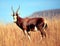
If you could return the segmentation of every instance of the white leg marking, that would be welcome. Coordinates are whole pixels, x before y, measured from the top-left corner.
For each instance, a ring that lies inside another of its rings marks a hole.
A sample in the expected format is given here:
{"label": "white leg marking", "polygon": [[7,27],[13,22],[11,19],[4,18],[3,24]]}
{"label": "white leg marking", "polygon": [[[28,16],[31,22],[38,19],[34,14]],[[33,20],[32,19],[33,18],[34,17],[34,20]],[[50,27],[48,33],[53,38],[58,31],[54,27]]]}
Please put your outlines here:
{"label": "white leg marking", "polygon": [[24,31],[27,36],[27,31],[25,29]]}
{"label": "white leg marking", "polygon": [[35,25],[35,31],[37,31],[37,27]]}
{"label": "white leg marking", "polygon": [[[31,40],[30,36],[27,34],[27,32],[28,31],[24,30],[25,34],[29,36],[28,37],[29,40]],[[29,31],[29,33],[30,33],[30,32]]]}
{"label": "white leg marking", "polygon": [[28,34],[28,39],[31,40],[30,36]]}
{"label": "white leg marking", "polygon": [[46,24],[45,22],[43,29],[45,29]]}
{"label": "white leg marking", "polygon": [[42,35],[41,38],[40,40],[42,40]]}
{"label": "white leg marking", "polygon": [[29,32],[28,32],[29,34],[31,33]]}

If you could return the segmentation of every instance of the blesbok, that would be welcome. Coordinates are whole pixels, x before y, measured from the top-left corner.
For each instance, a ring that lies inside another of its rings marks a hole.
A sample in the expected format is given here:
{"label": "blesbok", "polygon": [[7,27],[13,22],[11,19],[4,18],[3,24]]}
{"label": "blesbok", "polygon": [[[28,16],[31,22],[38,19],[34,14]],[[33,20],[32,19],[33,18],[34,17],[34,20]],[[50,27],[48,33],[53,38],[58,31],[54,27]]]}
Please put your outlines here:
{"label": "blesbok", "polygon": [[44,30],[46,27],[47,29],[47,24],[43,18],[21,18],[18,13],[19,7],[15,13],[12,7],[13,14],[13,18],[15,23],[23,30],[24,34],[28,34],[28,38],[30,39],[29,33],[27,32],[32,31],[34,31],[36,28],[36,30],[41,32],[42,37],[45,36],[46,38],[46,34]]}

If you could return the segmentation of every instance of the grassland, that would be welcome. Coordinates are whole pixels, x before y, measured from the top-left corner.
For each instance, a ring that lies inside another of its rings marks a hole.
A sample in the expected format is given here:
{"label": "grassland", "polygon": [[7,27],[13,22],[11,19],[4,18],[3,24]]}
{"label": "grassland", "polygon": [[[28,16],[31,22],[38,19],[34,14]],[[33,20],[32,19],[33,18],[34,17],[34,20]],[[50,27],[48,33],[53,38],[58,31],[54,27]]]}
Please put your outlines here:
{"label": "grassland", "polygon": [[0,24],[0,46],[60,46],[60,19],[47,19],[48,28],[46,30],[47,37],[42,39],[41,41],[41,36],[40,32],[36,31],[38,32],[30,32],[31,41],[29,40],[27,36],[24,35],[22,30],[14,23],[4,24]]}

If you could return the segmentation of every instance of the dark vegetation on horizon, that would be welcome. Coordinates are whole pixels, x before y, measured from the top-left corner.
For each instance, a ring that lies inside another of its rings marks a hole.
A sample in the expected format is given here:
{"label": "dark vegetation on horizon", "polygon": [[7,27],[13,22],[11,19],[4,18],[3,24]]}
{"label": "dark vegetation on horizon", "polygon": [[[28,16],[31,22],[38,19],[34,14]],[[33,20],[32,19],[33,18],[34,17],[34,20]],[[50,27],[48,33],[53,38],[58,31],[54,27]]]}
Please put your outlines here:
{"label": "dark vegetation on horizon", "polygon": [[56,18],[60,18],[60,9],[55,9],[51,10],[48,10],[35,12],[31,15],[28,17],[46,17],[47,19],[47,17],[51,19],[51,18],[55,17]]}

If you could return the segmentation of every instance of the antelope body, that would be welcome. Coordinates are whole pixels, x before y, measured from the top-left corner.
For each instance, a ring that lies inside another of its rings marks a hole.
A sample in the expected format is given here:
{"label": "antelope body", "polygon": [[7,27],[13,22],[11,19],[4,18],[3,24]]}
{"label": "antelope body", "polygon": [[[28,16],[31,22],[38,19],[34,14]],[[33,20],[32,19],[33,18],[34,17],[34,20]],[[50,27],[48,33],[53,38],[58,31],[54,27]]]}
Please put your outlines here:
{"label": "antelope body", "polygon": [[13,15],[14,23],[16,23],[18,27],[19,27],[23,30],[24,34],[28,34],[29,39],[30,39],[28,31],[29,32],[30,31],[34,31],[35,27],[36,29],[36,30],[41,32],[42,37],[45,36],[46,38],[46,34],[44,30],[47,26],[47,24],[44,19],[45,18],[21,18],[18,13],[19,7],[16,12],[16,14],[13,9],[12,7]]}

